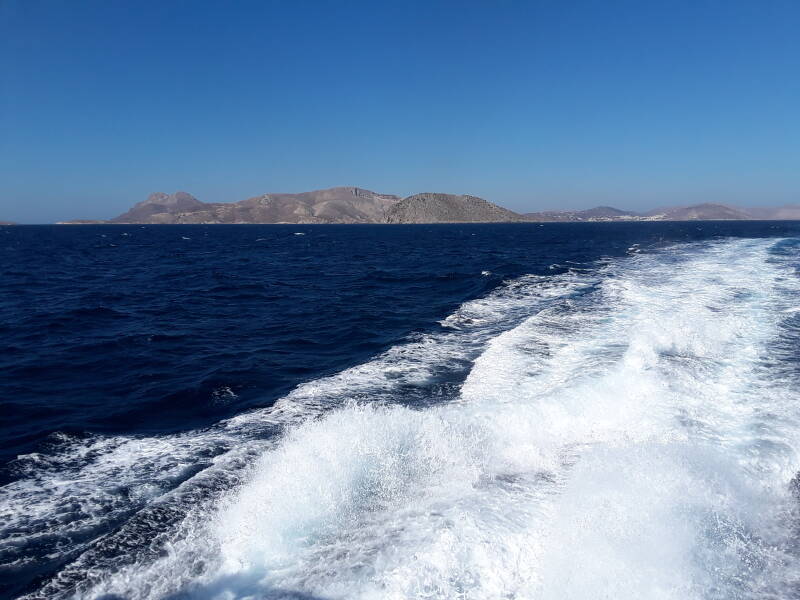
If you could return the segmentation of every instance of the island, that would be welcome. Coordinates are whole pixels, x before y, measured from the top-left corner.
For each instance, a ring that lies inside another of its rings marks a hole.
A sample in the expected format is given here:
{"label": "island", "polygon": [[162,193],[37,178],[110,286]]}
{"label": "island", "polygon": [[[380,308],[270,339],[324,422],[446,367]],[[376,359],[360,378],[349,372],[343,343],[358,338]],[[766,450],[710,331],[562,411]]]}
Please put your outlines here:
{"label": "island", "polygon": [[336,187],[327,189],[298,193],[270,193],[235,202],[205,203],[183,190],[170,194],[159,192],[136,204],[127,212],[109,220],[81,219],[65,221],[61,224],[375,224],[472,223],[549,222],[668,221],[719,220],[800,220],[800,204],[780,207],[737,208],[723,204],[711,203],[663,208],[645,212],[635,212],[604,206],[583,210],[558,210],[520,214],[477,196],[440,193],[422,193],[403,198],[390,194],[384,194],[357,187]]}

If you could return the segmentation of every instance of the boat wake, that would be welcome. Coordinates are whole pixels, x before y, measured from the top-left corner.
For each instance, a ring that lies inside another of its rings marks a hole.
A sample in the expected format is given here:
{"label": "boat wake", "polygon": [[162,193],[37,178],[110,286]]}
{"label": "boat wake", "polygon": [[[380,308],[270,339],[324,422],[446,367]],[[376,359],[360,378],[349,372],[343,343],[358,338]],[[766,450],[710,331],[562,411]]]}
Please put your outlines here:
{"label": "boat wake", "polygon": [[59,571],[27,598],[540,598],[789,598],[798,590],[797,505],[790,483],[800,467],[797,346],[800,324],[797,240],[721,240],[640,252],[552,277],[524,277],[505,284],[486,297],[466,303],[433,333],[419,335],[364,364],[299,387],[271,408],[243,414],[207,430],[154,438],[98,437],[54,440],[51,454],[21,457],[16,467],[21,475],[0,496],[6,569],[30,569],[49,562]]}

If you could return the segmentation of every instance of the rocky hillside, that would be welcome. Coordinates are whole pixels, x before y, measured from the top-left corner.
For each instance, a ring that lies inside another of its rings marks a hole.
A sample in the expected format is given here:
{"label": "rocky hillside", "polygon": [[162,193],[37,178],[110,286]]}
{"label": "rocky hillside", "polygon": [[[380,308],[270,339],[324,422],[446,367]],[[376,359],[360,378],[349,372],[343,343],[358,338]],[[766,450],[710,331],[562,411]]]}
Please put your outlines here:
{"label": "rocky hillside", "polygon": [[586,210],[562,210],[519,214],[475,196],[437,193],[421,193],[402,199],[398,196],[381,194],[357,187],[337,187],[328,189],[294,194],[267,194],[232,203],[204,203],[185,191],[172,194],[155,193],[111,221],[77,220],[65,222],[71,224],[108,223],[165,224],[281,224],[435,223],[523,222],[654,221],[774,219],[800,220],[800,204],[780,207],[736,208],[721,204],[708,203],[689,206],[663,208],[645,213],[637,213],[608,206],[601,206]]}
{"label": "rocky hillside", "polygon": [[[338,187],[329,189],[295,194],[268,194],[233,203],[204,203],[184,191],[173,194],[155,193],[108,223],[167,224],[315,224],[485,222],[523,221],[523,216],[476,197],[441,194],[419,194],[401,200],[398,196],[382,194],[355,187]],[[76,220],[68,223],[77,224],[92,222],[87,220]]]}
{"label": "rocky hillside", "polygon": [[136,205],[128,212],[113,219],[112,223],[202,224],[293,223],[368,223],[383,222],[388,209],[400,199],[395,196],[378,194],[365,189],[350,187],[339,187],[330,189],[294,194],[268,194],[233,203],[203,203],[184,191],[170,195],[160,193],[151,195],[147,200]]}
{"label": "rocky hillside", "polygon": [[386,222],[391,223],[431,223],[512,222],[525,220],[523,216],[477,197],[434,193],[424,193],[408,197],[394,204],[388,211]]}
{"label": "rocky hillside", "polygon": [[138,203],[127,212],[111,220],[112,223],[155,223],[162,222],[169,215],[174,215],[202,210],[207,206],[188,193],[179,191],[171,195],[163,193],[153,193],[144,201]]}

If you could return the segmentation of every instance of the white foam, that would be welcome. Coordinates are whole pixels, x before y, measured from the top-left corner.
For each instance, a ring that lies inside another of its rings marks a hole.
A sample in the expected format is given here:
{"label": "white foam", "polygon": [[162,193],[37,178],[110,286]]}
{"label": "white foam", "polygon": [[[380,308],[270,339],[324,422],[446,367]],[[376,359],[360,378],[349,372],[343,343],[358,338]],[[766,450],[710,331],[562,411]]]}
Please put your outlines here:
{"label": "white foam", "polygon": [[[76,596],[90,598],[116,593],[132,600],[181,594],[198,598],[264,598],[299,593],[322,598],[732,598],[785,597],[798,580],[788,483],[800,466],[795,375],[775,369],[783,351],[776,343],[787,309],[796,304],[800,288],[791,269],[769,255],[770,241],[728,240],[713,244],[688,245],[610,262],[594,291],[572,298],[575,291],[596,281],[574,273],[557,278],[522,278],[487,298],[471,302],[443,322],[444,330],[392,349],[369,363],[300,387],[273,408],[226,421],[217,434],[230,436],[261,424],[291,424],[284,437],[260,452],[244,471],[244,483],[190,512],[160,548],[163,555],[101,571]],[[439,370],[457,368],[464,360],[473,364],[457,398],[418,411],[387,402],[393,391],[432,379]]]}
{"label": "white foam", "polygon": [[[16,467],[23,476],[0,490],[0,532],[7,548],[35,544],[44,539],[64,540],[50,549],[49,559],[58,559],[60,554],[77,555],[94,544],[96,536],[113,523],[142,511],[157,510],[167,504],[181,502],[187,494],[202,507],[209,487],[218,487],[214,472],[234,472],[217,478],[236,480],[236,473],[253,453],[274,443],[276,428],[302,423],[351,400],[390,401],[397,389],[425,385],[439,373],[463,368],[479,353],[484,341],[518,322],[533,310],[591,284],[593,280],[569,275],[552,278],[529,276],[504,284],[487,297],[467,302],[442,323],[443,331],[419,335],[365,363],[329,377],[303,384],[272,407],[244,413],[207,430],[160,437],[92,436],[81,438],[60,435],[49,454],[20,456]],[[97,558],[90,552],[70,566],[46,591],[50,597],[72,586],[72,579],[87,570],[95,571]],[[215,389],[212,401],[225,402],[232,398],[229,388]],[[23,555],[16,564],[34,564],[43,558],[40,554]],[[202,467],[204,478],[194,475]],[[60,579],[67,579],[62,589]],[[186,511],[200,510],[189,506]]]}

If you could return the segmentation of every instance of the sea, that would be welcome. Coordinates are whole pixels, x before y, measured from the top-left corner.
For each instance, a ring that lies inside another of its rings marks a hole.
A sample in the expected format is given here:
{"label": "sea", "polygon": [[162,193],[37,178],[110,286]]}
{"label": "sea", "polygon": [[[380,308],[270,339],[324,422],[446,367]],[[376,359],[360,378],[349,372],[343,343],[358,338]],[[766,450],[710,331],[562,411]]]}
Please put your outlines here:
{"label": "sea", "polygon": [[0,226],[0,597],[31,600],[440,599],[658,599],[800,599],[800,223],[771,221],[408,225]]}

